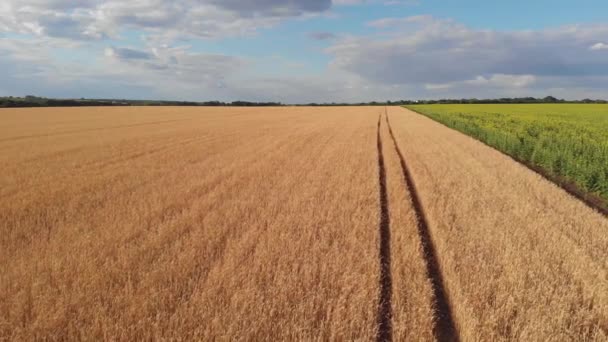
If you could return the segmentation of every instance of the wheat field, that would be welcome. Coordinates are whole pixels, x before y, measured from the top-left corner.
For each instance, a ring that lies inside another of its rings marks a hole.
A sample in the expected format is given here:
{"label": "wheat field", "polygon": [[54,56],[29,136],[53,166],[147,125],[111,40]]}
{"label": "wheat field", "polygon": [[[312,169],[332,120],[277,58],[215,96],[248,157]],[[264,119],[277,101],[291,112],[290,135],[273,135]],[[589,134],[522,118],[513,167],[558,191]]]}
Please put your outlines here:
{"label": "wheat field", "polygon": [[487,340],[548,341],[604,341],[608,339],[608,220],[551,183],[497,151],[471,138],[406,109],[390,108],[389,116],[398,141],[408,159],[436,244],[438,256],[458,330],[463,341]]}
{"label": "wheat field", "polygon": [[0,113],[0,340],[309,340],[416,341],[451,340],[599,340],[608,339],[608,221],[548,181],[483,144],[410,111],[395,107],[301,107],[255,108],[121,107],[101,108],[4,109]]}

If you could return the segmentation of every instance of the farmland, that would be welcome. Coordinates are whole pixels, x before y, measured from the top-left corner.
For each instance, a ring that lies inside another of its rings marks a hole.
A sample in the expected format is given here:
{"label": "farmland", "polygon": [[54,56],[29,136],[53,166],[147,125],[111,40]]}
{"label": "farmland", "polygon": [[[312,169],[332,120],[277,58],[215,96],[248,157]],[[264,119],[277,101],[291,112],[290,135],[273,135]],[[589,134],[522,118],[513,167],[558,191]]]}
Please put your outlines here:
{"label": "farmland", "polygon": [[427,217],[456,325],[462,340],[604,340],[608,337],[608,264],[606,254],[608,247],[608,220],[544,179],[501,153],[432,120],[409,111],[389,108],[389,117],[398,142],[407,160]]}
{"label": "farmland", "polygon": [[[0,118],[0,340],[396,340],[608,340],[608,220],[552,183],[490,147],[419,114],[399,107],[285,107],[279,108],[88,107],[74,108],[1,109]],[[601,133],[590,129],[585,139]]]}
{"label": "farmland", "polygon": [[595,194],[604,200],[604,207],[608,200],[608,125],[608,105],[598,104],[547,104],[501,105],[426,105],[408,106],[413,110],[428,116],[448,126],[470,135],[522,161],[543,169],[557,180],[563,180],[575,183],[584,192]]}

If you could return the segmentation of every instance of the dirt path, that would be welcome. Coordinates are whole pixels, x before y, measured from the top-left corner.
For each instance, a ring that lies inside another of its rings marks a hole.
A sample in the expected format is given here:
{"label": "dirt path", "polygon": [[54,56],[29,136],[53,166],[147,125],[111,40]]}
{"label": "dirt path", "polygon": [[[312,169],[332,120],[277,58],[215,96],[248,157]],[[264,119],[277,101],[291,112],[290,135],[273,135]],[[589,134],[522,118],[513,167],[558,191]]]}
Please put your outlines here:
{"label": "dirt path", "polygon": [[432,234],[445,286],[448,290],[456,326],[463,340],[604,340],[608,337],[608,283],[606,251],[608,247],[608,220],[545,179],[498,152],[473,139],[403,108],[389,108],[389,117],[396,140],[407,162]]}

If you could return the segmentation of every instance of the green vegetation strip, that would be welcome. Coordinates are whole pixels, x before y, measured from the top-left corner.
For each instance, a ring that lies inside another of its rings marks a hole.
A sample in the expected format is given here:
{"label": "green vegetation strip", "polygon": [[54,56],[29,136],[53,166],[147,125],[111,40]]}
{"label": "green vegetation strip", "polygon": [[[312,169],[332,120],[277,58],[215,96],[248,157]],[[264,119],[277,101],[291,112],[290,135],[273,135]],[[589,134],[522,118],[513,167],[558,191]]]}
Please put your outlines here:
{"label": "green vegetation strip", "polygon": [[547,176],[561,185],[574,186],[578,190],[590,195],[583,198],[604,209],[608,201],[608,105],[604,104],[504,104],[450,104],[448,105],[412,105],[408,108],[477,139],[540,171]]}

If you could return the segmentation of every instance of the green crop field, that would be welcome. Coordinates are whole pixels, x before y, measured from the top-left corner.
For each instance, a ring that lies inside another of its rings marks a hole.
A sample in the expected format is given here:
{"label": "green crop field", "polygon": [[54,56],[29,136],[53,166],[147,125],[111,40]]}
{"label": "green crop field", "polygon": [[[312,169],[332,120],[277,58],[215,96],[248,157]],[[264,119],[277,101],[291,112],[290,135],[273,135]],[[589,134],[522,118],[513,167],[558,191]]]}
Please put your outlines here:
{"label": "green crop field", "polygon": [[407,107],[479,140],[522,161],[544,169],[549,176],[558,177],[575,183],[580,190],[600,196],[606,204],[608,200],[608,105],[602,104],[463,104],[448,105],[415,105]]}

